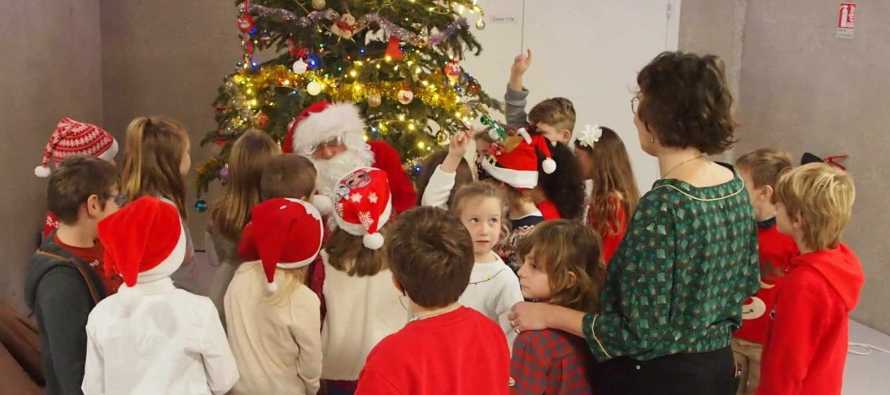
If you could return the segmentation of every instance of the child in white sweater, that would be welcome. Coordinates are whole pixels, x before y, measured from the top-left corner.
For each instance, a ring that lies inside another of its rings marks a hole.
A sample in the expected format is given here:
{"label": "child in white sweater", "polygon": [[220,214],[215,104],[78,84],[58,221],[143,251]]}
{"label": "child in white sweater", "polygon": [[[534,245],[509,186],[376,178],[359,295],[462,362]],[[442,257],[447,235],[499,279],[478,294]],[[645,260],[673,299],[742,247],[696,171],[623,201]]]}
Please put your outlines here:
{"label": "child in white sweater", "polygon": [[473,308],[498,323],[507,335],[508,345],[512,346],[515,335],[507,317],[513,305],[523,300],[518,278],[512,270],[493,250],[507,230],[506,214],[508,209],[503,189],[489,182],[483,181],[466,185],[456,192],[450,210],[458,217],[469,232],[473,241],[475,261],[468,286],[458,301],[465,306]]}
{"label": "child in white sweater", "polygon": [[337,227],[327,242],[323,253],[325,276],[323,291],[327,307],[322,333],[324,359],[322,376],[328,395],[346,395],[354,393],[359,375],[369,353],[381,339],[402,329],[408,321],[407,303],[400,303],[401,293],[396,289],[382,248],[383,239],[392,210],[390,187],[385,172],[374,168],[359,168],[350,173],[338,182],[335,218]]}

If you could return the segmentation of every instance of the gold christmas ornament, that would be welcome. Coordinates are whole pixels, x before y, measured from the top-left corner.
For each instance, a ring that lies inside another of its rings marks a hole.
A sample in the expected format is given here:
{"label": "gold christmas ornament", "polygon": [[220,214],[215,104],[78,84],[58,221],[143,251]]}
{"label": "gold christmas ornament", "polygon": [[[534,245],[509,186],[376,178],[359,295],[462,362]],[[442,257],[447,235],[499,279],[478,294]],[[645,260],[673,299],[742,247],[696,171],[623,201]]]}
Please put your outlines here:
{"label": "gold christmas ornament", "polygon": [[382,103],[382,97],[379,92],[376,92],[369,94],[367,98],[367,102],[369,106],[374,108],[379,107]]}

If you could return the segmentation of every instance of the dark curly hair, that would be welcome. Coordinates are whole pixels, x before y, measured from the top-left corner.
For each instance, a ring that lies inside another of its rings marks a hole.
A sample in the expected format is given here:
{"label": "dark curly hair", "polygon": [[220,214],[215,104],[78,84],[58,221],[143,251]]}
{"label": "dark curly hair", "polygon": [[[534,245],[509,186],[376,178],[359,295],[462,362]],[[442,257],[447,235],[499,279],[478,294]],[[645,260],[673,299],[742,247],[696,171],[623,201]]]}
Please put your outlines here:
{"label": "dark curly hair", "polygon": [[[584,184],[579,163],[570,148],[563,143],[549,144],[552,157],[557,166],[557,170],[551,174],[547,174],[541,168],[543,161],[539,161],[539,184],[547,198],[553,202],[563,219],[578,219],[582,216],[584,208]],[[545,157],[539,153],[540,159]]]}
{"label": "dark curly hair", "polygon": [[694,147],[707,154],[719,154],[735,144],[734,131],[737,125],[732,114],[733,97],[726,82],[723,62],[716,55],[699,55],[679,51],[661,53],[639,72],[637,79],[641,95],[637,116],[656,137],[662,146],[681,148]]}

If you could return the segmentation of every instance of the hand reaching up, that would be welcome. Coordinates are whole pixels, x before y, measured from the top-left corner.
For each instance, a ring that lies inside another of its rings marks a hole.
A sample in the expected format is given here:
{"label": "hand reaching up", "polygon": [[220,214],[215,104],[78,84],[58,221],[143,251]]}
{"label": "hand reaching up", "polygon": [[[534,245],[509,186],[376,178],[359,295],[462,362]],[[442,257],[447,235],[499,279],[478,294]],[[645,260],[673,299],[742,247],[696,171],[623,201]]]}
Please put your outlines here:
{"label": "hand reaching up", "polygon": [[532,62],[532,53],[529,48],[525,53],[517,55],[514,59],[513,64],[511,68],[511,75],[522,77],[530,66]]}
{"label": "hand reaching up", "polygon": [[467,146],[470,140],[470,133],[466,131],[459,132],[452,136],[448,148],[448,153],[442,164],[443,170],[451,173],[455,172],[467,150]]}
{"label": "hand reaching up", "polygon": [[511,68],[509,84],[510,89],[516,91],[521,91],[523,88],[523,76],[530,66],[532,61],[532,53],[530,49],[523,54],[517,55]]}

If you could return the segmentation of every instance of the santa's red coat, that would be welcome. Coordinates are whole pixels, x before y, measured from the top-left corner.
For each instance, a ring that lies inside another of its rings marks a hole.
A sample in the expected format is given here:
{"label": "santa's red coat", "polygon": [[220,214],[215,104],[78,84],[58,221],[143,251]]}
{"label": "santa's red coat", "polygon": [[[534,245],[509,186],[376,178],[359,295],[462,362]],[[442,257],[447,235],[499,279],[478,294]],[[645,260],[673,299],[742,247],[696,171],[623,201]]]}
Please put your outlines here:
{"label": "santa's red coat", "polygon": [[403,169],[400,156],[397,150],[384,141],[380,140],[375,140],[368,143],[374,155],[373,167],[383,170],[388,176],[391,188],[393,209],[398,213],[408,210],[416,206],[417,197],[414,185]]}

